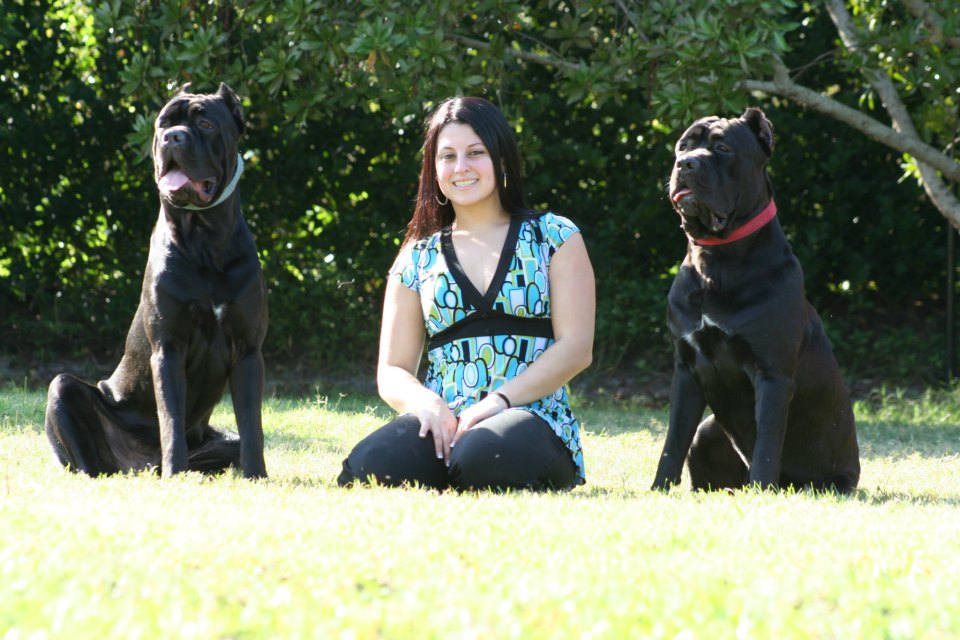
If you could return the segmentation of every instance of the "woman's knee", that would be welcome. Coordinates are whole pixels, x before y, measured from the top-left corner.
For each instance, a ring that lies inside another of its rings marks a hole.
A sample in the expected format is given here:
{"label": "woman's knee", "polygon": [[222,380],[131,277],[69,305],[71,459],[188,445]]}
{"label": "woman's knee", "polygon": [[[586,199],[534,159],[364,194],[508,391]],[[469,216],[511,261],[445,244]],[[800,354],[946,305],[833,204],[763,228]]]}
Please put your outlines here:
{"label": "woman's knee", "polygon": [[446,474],[441,462],[436,460],[431,436],[419,438],[419,421],[413,416],[402,416],[368,435],[357,444],[343,462],[343,468],[338,478],[338,485],[345,486],[355,482],[368,483],[374,482],[386,486],[398,486],[406,484],[418,484],[435,488],[446,487]]}
{"label": "woman's knee", "polygon": [[458,490],[463,491],[489,489],[507,489],[503,485],[509,481],[504,455],[497,448],[497,435],[487,430],[475,428],[466,433],[457,444],[451,454],[449,473],[451,485]]}
{"label": "woman's knee", "polygon": [[368,484],[375,482],[382,485],[393,486],[401,483],[395,477],[395,465],[392,459],[390,450],[381,443],[361,441],[343,461],[342,470],[338,478],[338,485],[344,486],[357,482]]}
{"label": "woman's knee", "polygon": [[528,434],[521,437],[516,433],[506,435],[498,430],[479,427],[472,429],[461,438],[452,453],[449,473],[451,486],[461,491],[522,489],[538,491],[567,489],[574,485],[576,477],[576,469],[564,445],[556,449],[551,442],[543,443],[539,429],[550,429],[547,425],[538,422],[533,424]]}

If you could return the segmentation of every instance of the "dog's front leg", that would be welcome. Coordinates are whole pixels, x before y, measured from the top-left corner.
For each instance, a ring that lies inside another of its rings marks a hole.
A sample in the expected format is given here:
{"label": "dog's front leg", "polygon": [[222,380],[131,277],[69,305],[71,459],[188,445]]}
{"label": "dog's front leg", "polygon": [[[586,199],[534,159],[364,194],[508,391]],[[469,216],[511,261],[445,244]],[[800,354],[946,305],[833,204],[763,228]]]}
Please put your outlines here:
{"label": "dog's front leg", "polygon": [[655,490],[666,490],[680,482],[683,465],[706,406],[706,401],[703,393],[689,366],[678,360],[675,366],[671,387],[670,414],[667,434],[654,482],[651,488]]}
{"label": "dog's front leg", "polygon": [[188,469],[185,415],[186,394],[185,357],[183,351],[167,344],[160,344],[151,355],[151,366],[159,423],[161,451],[161,469],[162,477],[168,477]]}
{"label": "dog's front leg", "polygon": [[240,441],[240,458],[241,470],[245,478],[267,478],[264,456],[264,443],[261,408],[264,376],[264,366],[261,352],[257,350],[248,353],[241,357],[231,372],[230,379],[230,388]]}
{"label": "dog's front leg", "polygon": [[755,380],[757,436],[751,460],[749,483],[765,489],[778,487],[789,407],[793,396],[795,385],[792,379],[780,376],[769,376],[758,374]]}

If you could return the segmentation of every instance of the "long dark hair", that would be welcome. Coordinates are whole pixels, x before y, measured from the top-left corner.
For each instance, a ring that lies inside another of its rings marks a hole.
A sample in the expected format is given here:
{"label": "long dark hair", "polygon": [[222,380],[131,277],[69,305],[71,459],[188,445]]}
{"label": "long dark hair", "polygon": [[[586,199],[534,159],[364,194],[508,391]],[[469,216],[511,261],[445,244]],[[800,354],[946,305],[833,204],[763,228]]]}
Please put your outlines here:
{"label": "long dark hair", "polygon": [[[498,191],[501,204],[506,211],[514,216],[533,216],[537,214],[526,205],[522,180],[520,156],[514,132],[501,111],[488,100],[477,97],[452,97],[441,102],[424,123],[424,139],[418,192],[413,215],[407,227],[404,243],[425,238],[453,223],[455,214],[451,203],[440,205],[436,166],[437,140],[443,127],[452,122],[466,124],[476,132],[489,153],[497,176]],[[507,187],[502,183],[505,172]]]}

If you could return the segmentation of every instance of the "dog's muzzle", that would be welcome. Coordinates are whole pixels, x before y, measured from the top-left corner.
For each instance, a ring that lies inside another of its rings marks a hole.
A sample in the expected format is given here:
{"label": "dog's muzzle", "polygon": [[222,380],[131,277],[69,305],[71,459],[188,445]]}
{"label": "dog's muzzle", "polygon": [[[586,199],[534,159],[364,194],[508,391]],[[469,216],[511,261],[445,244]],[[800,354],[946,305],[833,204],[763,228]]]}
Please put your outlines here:
{"label": "dog's muzzle", "polygon": [[683,186],[677,189],[671,196],[674,208],[683,220],[686,229],[688,222],[695,222],[712,233],[719,233],[725,229],[729,218],[719,214],[711,209],[704,203],[698,199],[690,188]]}

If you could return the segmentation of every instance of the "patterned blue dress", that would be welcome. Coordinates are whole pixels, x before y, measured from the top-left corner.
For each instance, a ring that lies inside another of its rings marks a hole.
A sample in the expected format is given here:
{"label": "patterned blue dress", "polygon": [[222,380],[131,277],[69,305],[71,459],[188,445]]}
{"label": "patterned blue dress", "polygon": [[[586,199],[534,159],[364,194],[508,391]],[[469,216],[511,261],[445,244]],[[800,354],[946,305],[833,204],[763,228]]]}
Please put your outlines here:
{"label": "patterned blue dress", "polygon": [[[390,271],[405,286],[419,294],[428,341],[428,367],[424,384],[443,398],[455,415],[484,398],[524,370],[554,342],[549,325],[551,310],[549,267],[552,256],[565,241],[580,230],[569,220],[551,212],[537,217],[513,218],[499,266],[488,291],[481,295],[463,273],[452,247],[449,228],[428,238],[408,244],[400,253]],[[585,477],[579,423],[572,413],[566,388],[562,387],[550,395],[518,408],[541,417],[565,443],[578,470],[579,483],[583,484]],[[466,332],[444,331],[465,318],[477,320],[472,329],[461,324],[454,329],[466,328]]]}

